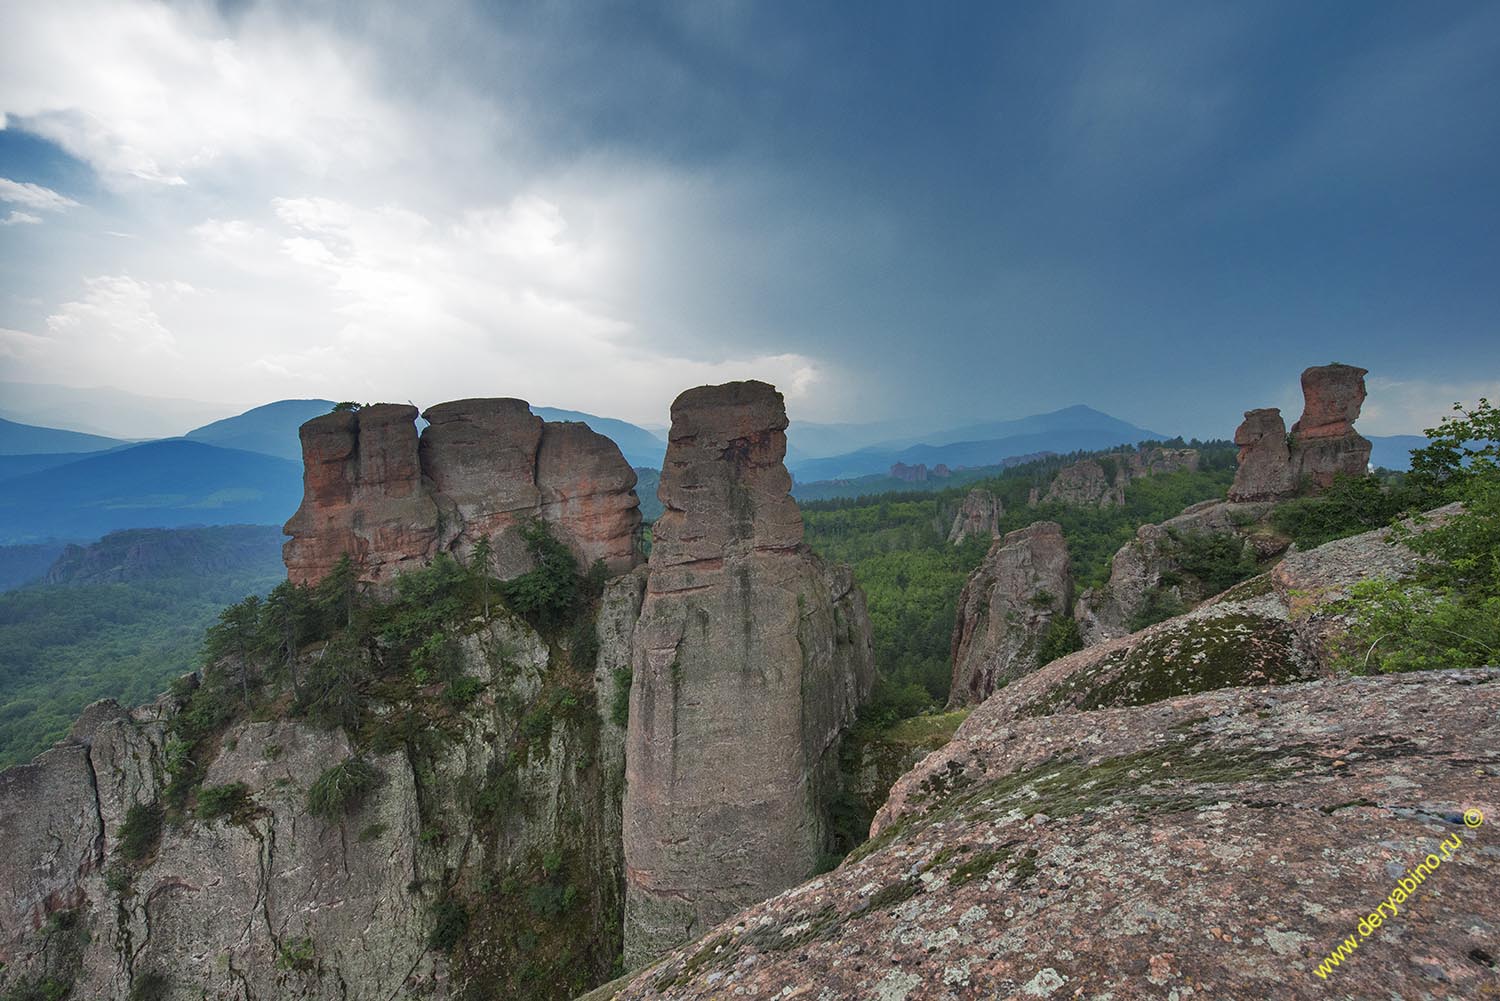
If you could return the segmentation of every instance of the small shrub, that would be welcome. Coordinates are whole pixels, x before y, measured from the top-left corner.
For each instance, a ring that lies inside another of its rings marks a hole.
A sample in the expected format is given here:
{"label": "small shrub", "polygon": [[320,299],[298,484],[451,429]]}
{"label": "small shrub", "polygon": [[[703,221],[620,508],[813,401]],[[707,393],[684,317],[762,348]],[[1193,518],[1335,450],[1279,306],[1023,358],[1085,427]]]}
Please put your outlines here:
{"label": "small shrub", "polygon": [[252,806],[249,789],[242,781],[223,785],[205,787],[199,791],[196,811],[199,818],[205,820],[243,816]]}
{"label": "small shrub", "polygon": [[166,975],[158,971],[148,971],[134,978],[128,996],[129,1001],[165,1001],[169,994],[170,988],[170,981]]}
{"label": "small shrub", "polygon": [[467,908],[459,901],[450,896],[446,896],[433,906],[434,925],[428,939],[429,947],[438,951],[451,954],[468,930],[470,918]]}
{"label": "small shrub", "polygon": [[312,972],[317,966],[314,941],[309,937],[287,938],[281,942],[275,964],[278,969],[302,972]]}
{"label": "small shrub", "polygon": [[545,632],[553,632],[572,617],[579,601],[579,578],[576,559],[566,545],[554,536],[545,522],[535,519],[519,527],[519,531],[536,564],[534,569],[502,584],[502,593],[508,605]]}
{"label": "small shrub", "polygon": [[324,771],[310,786],[307,796],[308,811],[329,824],[340,821],[344,816],[357,810],[369,793],[379,785],[382,776],[378,769],[360,756],[352,756]]}
{"label": "small shrub", "polygon": [[1142,607],[1128,620],[1127,627],[1133,632],[1184,613],[1187,609],[1184,603],[1174,591],[1159,587],[1148,592]]}
{"label": "small shrub", "polygon": [[160,805],[154,802],[143,804],[136,804],[130,807],[117,833],[120,854],[129,862],[138,863],[146,859],[159,845],[164,813]]}
{"label": "small shrub", "polygon": [[443,692],[444,701],[456,709],[461,709],[472,704],[485,687],[485,682],[470,676],[463,676],[454,679],[448,683]]}
{"label": "small shrub", "polygon": [[617,726],[623,729],[628,726],[630,706],[630,692],[633,679],[633,672],[629,667],[615,668],[612,673],[613,689],[610,710],[610,719]]}
{"label": "small shrub", "polygon": [[1044,665],[1083,648],[1083,644],[1076,620],[1068,616],[1060,615],[1054,617],[1043,634],[1038,649],[1038,663]]}

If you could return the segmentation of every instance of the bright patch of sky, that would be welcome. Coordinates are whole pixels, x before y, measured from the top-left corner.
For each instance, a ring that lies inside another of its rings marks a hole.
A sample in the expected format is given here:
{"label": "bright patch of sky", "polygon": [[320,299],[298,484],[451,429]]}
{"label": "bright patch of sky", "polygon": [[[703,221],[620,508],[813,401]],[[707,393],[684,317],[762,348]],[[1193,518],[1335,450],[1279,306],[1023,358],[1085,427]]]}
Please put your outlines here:
{"label": "bright patch of sky", "polygon": [[1500,395],[1500,115],[1500,8],[1491,3],[944,5],[832,5],[694,0],[657,6],[577,3],[334,4],[55,0],[9,7],[0,52],[0,381],[116,386],[136,393],[222,402],[228,411],[290,396],[419,401],[502,394],[660,425],[675,394],[691,385],[750,377],[776,382],[799,419],[865,421],[920,414],[924,424],[1013,416],[1084,402],[1143,425],[1204,436],[1230,434],[1244,408],[1280,404],[1295,412],[1299,370],[1337,359],[1371,369],[1367,433],[1406,433],[1434,423],[1453,401]]}

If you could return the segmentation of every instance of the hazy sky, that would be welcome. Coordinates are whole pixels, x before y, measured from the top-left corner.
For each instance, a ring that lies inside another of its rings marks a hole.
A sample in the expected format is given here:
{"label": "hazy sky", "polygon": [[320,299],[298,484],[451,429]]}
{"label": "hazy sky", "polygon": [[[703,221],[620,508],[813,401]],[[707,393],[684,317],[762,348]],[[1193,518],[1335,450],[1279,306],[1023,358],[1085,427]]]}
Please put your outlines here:
{"label": "hazy sky", "polygon": [[1418,431],[1455,400],[1500,395],[1500,4],[1489,2],[876,3],[870,2],[163,4],[116,0],[0,1],[0,379],[100,386],[241,405],[299,396],[432,401],[499,394],[660,424],[675,393],[698,383],[756,376],[777,383],[803,420],[1014,416],[1084,402],[1161,431],[1225,436],[1252,405],[1296,407],[1300,369],[1338,359],[1372,370],[1363,431]]}

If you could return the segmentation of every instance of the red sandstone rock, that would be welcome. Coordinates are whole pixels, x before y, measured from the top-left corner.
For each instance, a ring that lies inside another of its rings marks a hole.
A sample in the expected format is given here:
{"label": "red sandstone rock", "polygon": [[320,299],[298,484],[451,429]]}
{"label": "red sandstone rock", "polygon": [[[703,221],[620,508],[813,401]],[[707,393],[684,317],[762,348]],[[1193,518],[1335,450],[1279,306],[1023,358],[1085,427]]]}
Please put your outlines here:
{"label": "red sandstone rock", "polygon": [[802,544],[802,523],[784,464],[787,420],[781,395],[764,383],[746,382],[690,390],[676,400],[659,495],[666,509],[655,525],[646,592],[634,633],[623,830],[626,866],[625,951],[627,964],[644,961],[737,910],[813,874],[825,842],[827,797],[836,771],[839,741],[874,679],[870,629],[863,596],[846,567],[826,565]]}
{"label": "red sandstone rock", "polygon": [[313,584],[327,574],[346,552],[360,568],[362,580],[383,581],[430,558],[437,546],[438,507],[423,486],[415,424],[417,410],[410,405],[376,404],[354,413],[332,413],[306,422],[300,430],[304,454],[304,501],[283,529],[292,538],[283,547],[290,580]]}
{"label": "red sandstone rock", "polygon": [[1347,365],[1335,364],[1307,368],[1300,377],[1305,402],[1302,417],[1291,427],[1292,435],[1301,440],[1339,437],[1353,433],[1353,425],[1367,396],[1364,380],[1367,370]]}
{"label": "red sandstone rock", "polygon": [[596,560],[603,560],[611,573],[624,573],[640,562],[639,541],[641,518],[635,489],[637,476],[611,440],[579,422],[549,422],[544,424],[536,464],[536,478],[541,500],[540,514],[573,549],[582,569],[590,568]]}
{"label": "red sandstone rock", "polygon": [[1244,420],[1235,433],[1233,441],[1239,448],[1236,476],[1228,494],[1230,501],[1249,502],[1279,499],[1290,495],[1295,486],[1290,467],[1290,457],[1285,426],[1278,408],[1263,408],[1245,412]]}
{"label": "red sandstone rock", "polygon": [[542,517],[573,550],[585,568],[602,558],[612,573],[624,572],[640,561],[636,546],[640,523],[634,473],[613,442],[580,424],[544,425],[523,400],[471,399],[436,405],[425,412],[429,425],[418,441],[414,406],[381,404],[312,419],[302,427],[305,492],[302,505],[284,529],[292,538],[284,550],[290,580],[312,584],[327,574],[345,552],[354,560],[362,580],[385,585],[396,573],[422,565],[441,550],[466,555],[483,534],[492,537],[495,575],[508,579],[531,568],[531,557],[516,528],[527,519]]}

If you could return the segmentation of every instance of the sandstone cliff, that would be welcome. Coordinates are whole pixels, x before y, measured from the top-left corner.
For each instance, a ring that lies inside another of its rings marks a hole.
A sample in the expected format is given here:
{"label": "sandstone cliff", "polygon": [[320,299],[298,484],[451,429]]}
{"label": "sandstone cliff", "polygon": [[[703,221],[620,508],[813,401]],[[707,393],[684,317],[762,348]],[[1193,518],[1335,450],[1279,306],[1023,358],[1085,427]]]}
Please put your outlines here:
{"label": "sandstone cliff", "polygon": [[613,442],[582,424],[543,422],[523,400],[473,399],[435,405],[422,415],[430,423],[418,438],[414,406],[382,404],[317,417],[301,427],[305,471],[303,504],[286,525],[285,559],[292,581],[312,583],[323,578],[347,552],[363,580],[385,585],[401,572],[421,566],[439,552],[468,553],[483,534],[491,536],[497,574],[506,579],[530,569],[530,557],[516,529],[531,518],[544,519],[586,567],[602,559],[611,573],[624,573],[638,562],[639,509],[634,473]]}
{"label": "sandstone cliff", "polygon": [[824,802],[836,777],[838,741],[873,682],[872,650],[864,599],[846,568],[826,566],[807,549],[784,458],[787,420],[781,395],[764,383],[748,382],[691,390],[676,399],[659,495],[666,511],[656,523],[641,616],[634,632],[624,825],[626,880],[625,949],[632,966],[686,940],[736,910],[812,875],[827,838]]}
{"label": "sandstone cliff", "polygon": [[1325,490],[1337,475],[1363,475],[1367,469],[1372,444],[1353,429],[1366,395],[1364,380],[1367,370],[1337,363],[1305,369],[1300,379],[1305,402],[1303,414],[1288,434],[1278,408],[1248,410],[1233,439],[1240,448],[1238,472],[1228,497],[1235,501],[1268,501],[1288,498],[1303,490]]}
{"label": "sandstone cliff", "polygon": [[952,643],[953,675],[949,708],[983,701],[999,687],[1039,666],[1041,640],[1052,621],[1067,614],[1072,594],[1070,563],[1061,527],[1055,522],[1038,522],[996,540],[979,568],[967,579],[960,596]]}
{"label": "sandstone cliff", "polygon": [[993,539],[998,535],[998,518],[1003,512],[1003,506],[998,498],[988,490],[976,487],[966,495],[957,513],[948,537],[948,542],[957,546],[970,537]]}
{"label": "sandstone cliff", "polygon": [[1196,449],[1178,449],[1153,446],[1112,453],[1083,460],[1060,469],[1044,495],[1039,493],[1032,499],[1032,503],[1049,502],[1080,507],[1098,506],[1103,507],[1120,506],[1125,503],[1125,489],[1129,483],[1143,477],[1199,468],[1200,455]]}
{"label": "sandstone cliff", "polygon": [[[253,713],[239,708],[237,685],[223,692],[216,677],[136,710],[102,702],[90,708],[66,740],[31,763],[0,774],[0,987],[70,984],[73,998],[355,998],[491,996],[566,997],[607,974],[618,955],[623,882],[619,813],[624,737],[608,720],[611,678],[558,663],[545,641],[524,623],[502,612],[452,633],[455,680],[443,691],[414,688],[359,730],[359,739],[285,712],[286,701],[270,690]],[[336,817],[314,809],[314,790],[335,767],[355,759],[368,771],[373,785]],[[612,618],[634,617],[626,587],[622,612],[600,614],[601,641],[609,638]],[[314,648],[305,655],[304,677],[332,652]]]}

